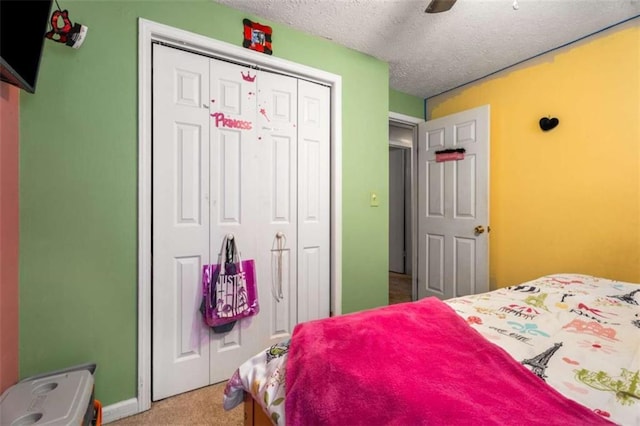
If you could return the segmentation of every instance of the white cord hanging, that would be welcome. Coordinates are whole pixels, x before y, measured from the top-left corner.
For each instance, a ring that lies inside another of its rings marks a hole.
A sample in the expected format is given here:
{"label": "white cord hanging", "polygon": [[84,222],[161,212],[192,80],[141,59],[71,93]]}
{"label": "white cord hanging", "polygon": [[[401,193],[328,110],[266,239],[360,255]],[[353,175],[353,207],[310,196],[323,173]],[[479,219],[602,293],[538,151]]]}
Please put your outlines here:
{"label": "white cord hanging", "polygon": [[[220,250],[218,254],[217,264],[219,265],[220,270],[224,275],[225,269],[225,259],[223,259],[223,254],[225,251],[226,246],[229,239],[233,239],[233,234],[229,234],[224,236],[221,245]],[[207,273],[207,290],[208,294],[212,294],[212,288],[215,288],[214,275],[214,265],[210,263],[207,268],[206,275]],[[209,308],[213,308],[213,297],[208,297]]]}
{"label": "white cord hanging", "polygon": [[271,253],[275,253],[275,259],[272,255],[272,294],[275,300],[278,302],[284,299],[282,291],[283,270],[282,266],[283,260],[283,253],[286,249],[286,236],[281,232],[277,232],[272,245]]}

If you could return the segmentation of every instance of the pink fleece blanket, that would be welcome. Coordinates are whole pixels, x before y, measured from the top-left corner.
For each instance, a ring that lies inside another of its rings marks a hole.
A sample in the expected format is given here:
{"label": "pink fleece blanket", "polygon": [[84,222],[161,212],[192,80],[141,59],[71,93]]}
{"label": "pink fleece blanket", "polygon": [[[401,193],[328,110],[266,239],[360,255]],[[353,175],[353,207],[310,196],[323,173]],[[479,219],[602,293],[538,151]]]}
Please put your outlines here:
{"label": "pink fleece blanket", "polygon": [[300,324],[294,329],[287,360],[285,411],[288,425],[513,425],[598,425],[611,423],[585,407],[561,395],[499,347],[488,341],[472,328],[447,305],[434,297],[411,302]]}

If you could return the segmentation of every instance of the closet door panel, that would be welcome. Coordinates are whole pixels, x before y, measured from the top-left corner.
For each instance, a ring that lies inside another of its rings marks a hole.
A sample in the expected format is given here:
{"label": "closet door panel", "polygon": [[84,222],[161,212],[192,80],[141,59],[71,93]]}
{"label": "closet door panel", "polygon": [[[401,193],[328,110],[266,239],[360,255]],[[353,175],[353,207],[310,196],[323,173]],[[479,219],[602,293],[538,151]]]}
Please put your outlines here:
{"label": "closet door panel", "polygon": [[266,346],[277,343],[290,336],[297,321],[297,297],[296,276],[297,254],[297,129],[297,80],[293,78],[266,72],[260,72],[257,77],[258,87],[258,124],[259,156],[264,159],[259,168],[259,208],[267,212],[259,218],[260,235],[259,240],[260,264],[259,269],[260,277],[265,277],[260,284],[261,300],[268,328],[264,330],[264,342]]}
{"label": "closet door panel", "polygon": [[291,204],[291,190],[293,177],[291,172],[292,164],[291,154],[292,148],[292,141],[290,137],[274,136],[270,138],[271,144],[271,169],[273,172],[273,178],[271,199],[270,203],[273,210],[271,220],[272,223],[291,223],[292,213],[296,213]]}
{"label": "closet door panel", "polygon": [[[258,144],[255,127],[256,113],[256,82],[244,76],[255,73],[246,67],[211,59],[210,64],[210,154],[210,186],[211,190],[210,211],[211,230],[209,236],[212,261],[216,264],[225,235],[232,235],[243,259],[256,259],[256,235],[261,230],[257,227],[256,190],[256,169],[260,161],[256,154]],[[259,316],[238,321],[230,332],[219,334],[211,332],[210,382],[215,383],[228,379],[239,364],[239,360],[247,359],[260,350],[257,326],[261,321]]]}
{"label": "closet door panel", "polygon": [[156,44],[154,48],[153,163],[153,225],[152,244],[153,256],[152,279],[153,292],[152,311],[152,398],[156,400],[208,385],[209,365],[209,330],[203,324],[198,308],[201,300],[200,273],[203,264],[209,262],[209,212],[208,203],[209,143],[209,116],[206,101],[209,89],[209,64],[208,59]]}
{"label": "closet door panel", "polygon": [[215,200],[219,200],[218,207],[218,226],[227,225],[240,225],[241,221],[241,211],[242,199],[241,195],[242,187],[242,155],[241,144],[243,137],[240,131],[222,129],[218,131],[218,142],[215,146],[217,151],[214,155],[217,159],[216,163],[217,167],[218,186],[214,189],[219,195]]}
{"label": "closet door panel", "polygon": [[330,140],[330,118],[329,114],[330,96],[330,88],[299,79],[298,83],[299,111],[298,138],[298,154],[300,167],[298,174],[298,267],[298,322],[328,317],[330,313]]}

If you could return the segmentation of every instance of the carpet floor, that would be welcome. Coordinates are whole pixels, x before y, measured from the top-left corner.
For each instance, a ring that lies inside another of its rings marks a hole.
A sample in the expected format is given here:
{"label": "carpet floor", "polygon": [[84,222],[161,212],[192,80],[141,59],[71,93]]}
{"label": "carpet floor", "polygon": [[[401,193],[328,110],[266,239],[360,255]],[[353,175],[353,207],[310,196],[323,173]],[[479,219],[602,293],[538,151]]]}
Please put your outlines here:
{"label": "carpet floor", "polygon": [[[226,381],[182,394],[153,403],[151,409],[143,413],[116,421],[108,424],[116,426],[242,426],[244,421],[243,405],[239,406],[230,411],[225,411],[222,406],[223,393]],[[411,276],[389,272],[389,304],[408,302],[412,300]]]}
{"label": "carpet floor", "polygon": [[145,412],[110,423],[108,425],[121,426],[222,426],[242,426],[244,422],[243,406],[241,405],[229,411],[225,411],[222,406],[223,392],[226,382],[213,385],[182,394],[153,403],[151,409]]}

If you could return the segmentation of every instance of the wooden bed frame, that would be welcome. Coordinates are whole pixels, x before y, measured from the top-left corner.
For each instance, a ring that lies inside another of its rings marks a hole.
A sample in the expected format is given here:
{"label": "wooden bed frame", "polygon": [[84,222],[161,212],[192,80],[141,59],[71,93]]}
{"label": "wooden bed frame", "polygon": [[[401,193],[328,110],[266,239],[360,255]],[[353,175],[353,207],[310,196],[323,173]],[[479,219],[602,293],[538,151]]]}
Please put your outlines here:
{"label": "wooden bed frame", "polygon": [[244,426],[272,426],[273,424],[270,419],[267,415],[263,410],[259,404],[257,404],[250,394],[246,393],[245,395],[243,407],[244,407]]}

